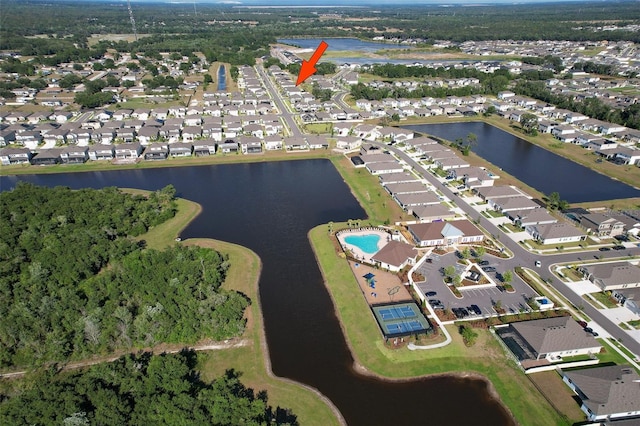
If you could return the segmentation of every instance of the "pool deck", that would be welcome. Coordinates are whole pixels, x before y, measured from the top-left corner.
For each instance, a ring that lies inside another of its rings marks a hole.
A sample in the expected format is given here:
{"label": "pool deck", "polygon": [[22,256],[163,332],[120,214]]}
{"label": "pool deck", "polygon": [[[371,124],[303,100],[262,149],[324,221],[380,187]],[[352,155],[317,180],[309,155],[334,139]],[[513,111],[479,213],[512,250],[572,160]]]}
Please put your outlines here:
{"label": "pool deck", "polygon": [[357,259],[367,263],[372,263],[370,258],[376,254],[374,253],[366,253],[356,246],[345,242],[344,238],[350,236],[361,236],[375,234],[381,237],[378,243],[378,251],[386,245],[391,238],[391,236],[388,232],[374,228],[370,229],[348,230],[340,233],[337,237],[342,247],[350,250]]}

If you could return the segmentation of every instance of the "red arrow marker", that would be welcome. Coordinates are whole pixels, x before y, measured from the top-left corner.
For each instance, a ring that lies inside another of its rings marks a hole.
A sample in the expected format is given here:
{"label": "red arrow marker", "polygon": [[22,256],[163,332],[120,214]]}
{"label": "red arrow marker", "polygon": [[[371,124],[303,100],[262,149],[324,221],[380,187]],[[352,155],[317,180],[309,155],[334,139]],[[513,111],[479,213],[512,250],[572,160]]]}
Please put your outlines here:
{"label": "red arrow marker", "polygon": [[324,41],[321,42],[313,54],[309,61],[303,60],[297,81],[295,86],[299,85],[318,70],[314,67],[327,48],[328,44]]}

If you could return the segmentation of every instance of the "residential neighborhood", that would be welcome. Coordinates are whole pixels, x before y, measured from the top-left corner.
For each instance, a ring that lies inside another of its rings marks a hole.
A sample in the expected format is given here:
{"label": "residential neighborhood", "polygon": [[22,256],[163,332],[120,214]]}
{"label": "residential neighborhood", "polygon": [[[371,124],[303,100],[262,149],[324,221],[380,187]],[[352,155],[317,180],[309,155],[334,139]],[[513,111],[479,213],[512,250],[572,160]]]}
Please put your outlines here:
{"label": "residential neighborhood", "polygon": [[[0,173],[12,176],[50,172],[133,169],[296,160],[330,160],[367,216],[315,225],[303,242],[311,242],[323,282],[331,297],[326,310],[338,320],[375,321],[375,340],[352,334],[383,352],[386,359],[462,347],[470,351],[498,350],[501,359],[549,402],[557,392],[582,420],[610,426],[640,419],[640,209],[638,203],[614,196],[568,203],[557,190],[544,192],[473,151],[488,137],[469,133],[465,138],[436,136],[413,127],[427,124],[482,123],[528,143],[513,164],[532,154],[529,147],[541,148],[625,187],[633,200],[639,200],[640,130],[552,104],[551,98],[581,103],[598,102],[615,120],[640,104],[640,48],[630,41],[487,40],[459,41],[394,36],[395,30],[375,30],[371,41],[401,49],[423,49],[412,60],[379,49],[354,59],[329,52],[330,72],[317,69],[299,85],[295,73],[314,51],[277,41],[249,66],[201,52],[124,52],[112,47],[99,56],[52,65],[12,51],[0,51],[0,64],[29,63],[40,86],[12,88],[0,101]],[[388,365],[371,367],[352,353],[351,341],[343,349],[353,369],[381,377],[389,373]],[[532,76],[522,81],[504,79],[504,90],[488,91],[484,75],[500,76]],[[83,96],[92,91],[108,100],[100,105],[83,105]],[[638,31],[637,25],[619,23],[593,31]],[[282,217],[309,213],[287,200]],[[539,160],[534,175],[555,177],[552,167]],[[0,82],[11,82],[25,76],[9,71],[0,73]],[[94,326],[88,313],[83,328],[88,340]],[[289,258],[285,249],[274,254],[265,249],[258,255]],[[149,321],[165,307],[148,306]],[[313,12],[324,20],[335,19],[334,13]],[[341,330],[348,337],[354,325],[342,323]],[[179,229],[170,242],[183,245]],[[72,216],[50,219],[61,226]],[[350,290],[342,294],[335,291],[336,282]],[[479,330],[483,335],[482,347],[474,346]],[[437,59],[429,59],[430,49],[440,49]],[[305,277],[293,263],[284,266]],[[590,181],[570,185],[590,189]],[[560,418],[567,415],[550,401]],[[228,25],[252,25],[237,19]],[[394,76],[395,67],[404,67],[401,76]],[[201,262],[203,281],[207,274],[205,261]],[[292,346],[298,336],[286,336]],[[43,266],[35,261],[30,270]]]}

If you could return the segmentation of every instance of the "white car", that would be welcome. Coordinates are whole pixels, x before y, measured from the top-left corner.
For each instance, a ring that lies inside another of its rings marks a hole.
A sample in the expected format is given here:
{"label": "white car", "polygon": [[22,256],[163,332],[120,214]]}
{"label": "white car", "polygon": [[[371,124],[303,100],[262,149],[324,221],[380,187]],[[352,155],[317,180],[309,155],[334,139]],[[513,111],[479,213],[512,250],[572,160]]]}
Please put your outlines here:
{"label": "white car", "polygon": [[535,261],[535,266],[539,268],[541,267],[541,262],[539,261]]}

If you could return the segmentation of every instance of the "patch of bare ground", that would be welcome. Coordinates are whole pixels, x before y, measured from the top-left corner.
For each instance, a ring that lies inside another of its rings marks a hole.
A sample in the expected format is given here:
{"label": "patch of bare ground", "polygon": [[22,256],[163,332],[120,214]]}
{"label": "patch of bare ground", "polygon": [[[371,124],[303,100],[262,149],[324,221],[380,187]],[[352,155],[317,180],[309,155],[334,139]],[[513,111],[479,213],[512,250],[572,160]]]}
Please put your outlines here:
{"label": "patch of bare ground", "polygon": [[570,421],[575,422],[585,421],[585,414],[580,410],[579,405],[576,401],[572,392],[564,382],[556,371],[549,371],[527,375],[534,385],[554,408],[562,415],[566,416]]}

